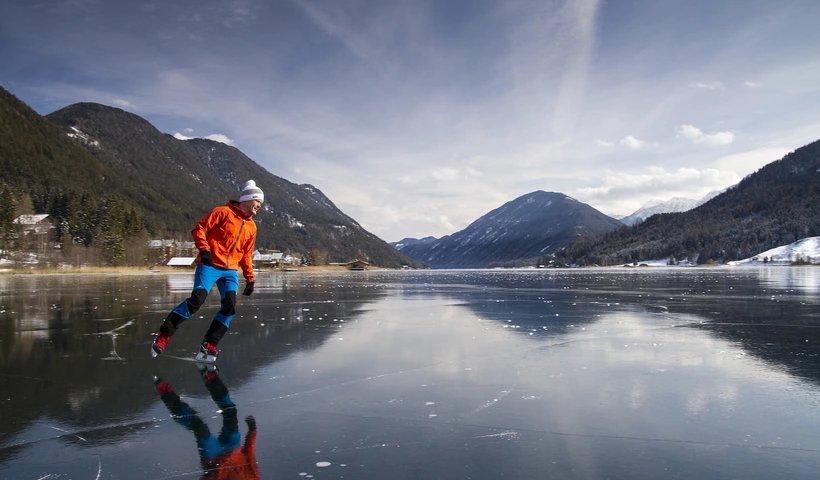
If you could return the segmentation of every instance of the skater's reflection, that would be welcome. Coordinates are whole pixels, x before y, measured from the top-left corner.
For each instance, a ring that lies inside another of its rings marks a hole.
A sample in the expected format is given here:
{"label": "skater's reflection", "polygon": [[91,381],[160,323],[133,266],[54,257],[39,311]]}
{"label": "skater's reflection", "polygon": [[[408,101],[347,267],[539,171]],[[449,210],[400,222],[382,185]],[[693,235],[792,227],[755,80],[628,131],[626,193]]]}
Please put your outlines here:
{"label": "skater's reflection", "polygon": [[219,377],[215,365],[201,365],[200,372],[206,387],[221,412],[222,418],[222,427],[218,436],[214,436],[207,425],[192,408],[175,393],[168,382],[155,377],[154,386],[176,422],[194,433],[202,467],[205,471],[203,479],[213,480],[220,479],[260,479],[255,455],[256,421],[251,415],[245,418],[249,431],[242,446],[236,407],[230,398],[229,391]]}

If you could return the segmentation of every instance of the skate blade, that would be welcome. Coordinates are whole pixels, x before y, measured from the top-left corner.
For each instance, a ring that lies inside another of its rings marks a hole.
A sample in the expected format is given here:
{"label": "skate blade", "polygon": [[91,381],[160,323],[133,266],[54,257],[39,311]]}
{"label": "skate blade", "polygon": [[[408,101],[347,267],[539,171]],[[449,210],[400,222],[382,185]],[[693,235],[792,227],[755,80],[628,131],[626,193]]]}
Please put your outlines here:
{"label": "skate blade", "polygon": [[195,363],[197,367],[200,371],[202,373],[209,373],[209,374],[218,372],[217,371],[217,366],[213,363],[208,363],[195,361]]}
{"label": "skate blade", "polygon": [[215,363],[216,359],[216,356],[212,355],[205,354],[201,352],[199,354],[198,352],[194,358],[195,363],[196,362],[209,364]]}

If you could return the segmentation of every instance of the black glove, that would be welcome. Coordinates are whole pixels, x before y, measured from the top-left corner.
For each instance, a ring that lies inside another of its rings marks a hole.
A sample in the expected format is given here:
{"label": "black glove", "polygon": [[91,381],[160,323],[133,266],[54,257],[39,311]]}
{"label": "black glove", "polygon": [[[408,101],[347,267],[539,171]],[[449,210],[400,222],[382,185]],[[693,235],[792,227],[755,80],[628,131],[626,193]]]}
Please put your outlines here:
{"label": "black glove", "polygon": [[211,252],[207,250],[200,250],[200,263],[203,265],[209,266],[213,266],[213,261],[212,259]]}
{"label": "black glove", "polygon": [[254,283],[256,282],[249,281],[248,283],[247,281],[245,288],[242,295],[249,296],[253,293],[254,289]]}
{"label": "black glove", "polygon": [[250,431],[255,431],[256,429],[256,422],[254,417],[252,416],[247,416],[245,419]]}

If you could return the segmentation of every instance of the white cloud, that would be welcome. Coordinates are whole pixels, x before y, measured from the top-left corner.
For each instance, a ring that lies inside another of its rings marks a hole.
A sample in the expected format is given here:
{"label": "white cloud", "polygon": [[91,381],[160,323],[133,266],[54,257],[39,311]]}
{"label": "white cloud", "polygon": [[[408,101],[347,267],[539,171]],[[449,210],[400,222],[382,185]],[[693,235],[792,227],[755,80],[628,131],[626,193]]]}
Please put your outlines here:
{"label": "white cloud", "polygon": [[446,168],[439,169],[432,172],[432,177],[437,180],[442,181],[453,181],[459,178],[459,174],[458,170],[448,167],[444,167]]}
{"label": "white cloud", "polygon": [[226,136],[222,134],[213,134],[203,137],[206,139],[212,140],[218,142],[226,144],[230,146],[235,146],[234,141]]}
{"label": "white cloud", "polygon": [[125,109],[136,109],[136,106],[126,100],[118,98],[114,98],[110,101],[115,105],[121,107]]}
{"label": "white cloud", "polygon": [[589,187],[580,188],[575,191],[580,197],[599,198],[609,194],[613,187],[610,185],[607,186]]}
{"label": "white cloud", "polygon": [[185,128],[183,131],[188,134],[192,133],[195,131],[191,128]]}
{"label": "white cloud", "polygon": [[630,135],[620,140],[619,144],[628,148],[635,150],[639,150],[651,145],[645,141],[638,139],[631,135]]}
{"label": "white cloud", "polygon": [[453,224],[447,216],[443,215],[439,216],[439,224],[443,227],[448,231],[456,231],[457,227]]}
{"label": "white cloud", "polygon": [[690,83],[690,86],[696,88],[712,90],[722,89],[724,85],[723,83],[719,81],[709,83],[699,82],[694,82]]}
{"label": "white cloud", "polygon": [[766,165],[783,157],[793,149],[781,146],[769,146],[749,151],[737,153],[725,156],[717,160],[716,165],[720,169],[740,172],[751,173]]}
{"label": "white cloud", "polygon": [[697,144],[704,143],[715,146],[723,146],[728,145],[734,142],[735,136],[732,132],[723,131],[712,134],[707,134],[698,128],[692,125],[682,125],[678,127],[678,137],[683,138]]}
{"label": "white cloud", "polygon": [[478,170],[468,167],[466,170],[467,175],[474,177],[483,177],[484,173]]}
{"label": "white cloud", "polygon": [[604,212],[633,212],[651,198],[662,198],[667,199],[679,197],[698,199],[710,191],[723,189],[740,181],[741,175],[731,171],[708,168],[699,169],[693,168],[681,168],[671,170],[658,166],[652,166],[638,172],[604,171],[600,177],[600,185],[578,188],[571,195],[582,202],[587,203]]}
{"label": "white cloud", "polygon": [[597,139],[596,138],[595,142],[598,146],[606,148],[610,148],[614,146],[613,142]]}
{"label": "white cloud", "polygon": [[745,81],[744,85],[749,88],[761,88],[762,86],[762,84],[758,82],[750,81],[746,80],[748,81]]}
{"label": "white cloud", "polygon": [[[234,141],[222,134],[212,134],[201,138],[203,138],[215,141],[231,146],[235,146]],[[184,135],[178,132],[173,134],[173,137],[179,140],[189,140],[194,139],[200,137],[193,137]],[[187,133],[194,131],[189,128],[183,130]]]}

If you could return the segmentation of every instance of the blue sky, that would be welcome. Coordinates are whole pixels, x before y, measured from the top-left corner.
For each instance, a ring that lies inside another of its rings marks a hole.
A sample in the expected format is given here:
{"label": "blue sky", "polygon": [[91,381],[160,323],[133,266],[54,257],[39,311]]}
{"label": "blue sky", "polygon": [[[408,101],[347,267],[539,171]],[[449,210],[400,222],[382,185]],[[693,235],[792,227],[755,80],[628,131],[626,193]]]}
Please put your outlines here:
{"label": "blue sky", "polygon": [[453,233],[505,202],[538,189],[565,193],[608,214],[630,214],[649,199],[694,198],[728,187],[764,165],[820,137],[819,1],[701,0],[594,1],[466,0],[295,0],[71,1],[0,0],[0,84],[43,115],[75,102],[96,102],[121,108],[145,118],[163,132],[188,137],[210,137],[234,145],[272,173],[296,183],[311,183],[371,232],[388,241]]}

